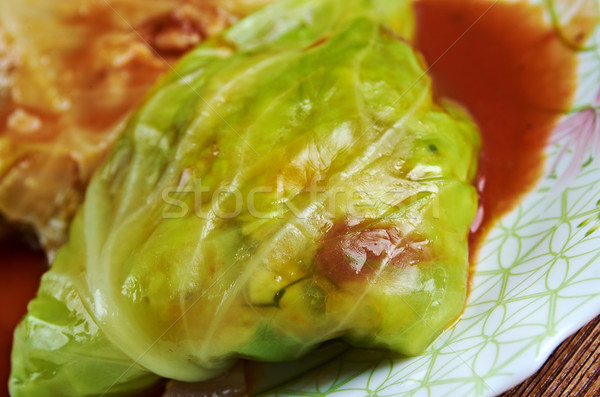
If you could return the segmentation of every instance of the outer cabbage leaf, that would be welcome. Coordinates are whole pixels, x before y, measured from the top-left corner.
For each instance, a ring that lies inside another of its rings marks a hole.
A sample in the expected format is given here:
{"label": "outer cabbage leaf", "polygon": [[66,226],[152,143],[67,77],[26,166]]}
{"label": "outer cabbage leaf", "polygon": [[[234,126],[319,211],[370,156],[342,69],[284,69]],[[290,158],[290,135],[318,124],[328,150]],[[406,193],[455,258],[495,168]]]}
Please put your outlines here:
{"label": "outer cabbage leaf", "polygon": [[468,262],[467,232],[477,207],[476,192],[470,184],[475,171],[479,139],[474,125],[458,110],[433,103],[430,83],[419,56],[398,34],[399,27],[413,25],[410,3],[375,0],[285,0],[265,8],[190,53],[152,92],[129,124],[104,166],[95,175],[72,227],[70,242],[60,250],[16,334],[10,392],[15,396],[120,394],[144,388],[160,376],[186,381],[201,381],[222,372],[240,357],[265,361],[287,360],[301,356],[324,340],[341,337],[357,346],[388,348],[405,355],[418,354],[461,314],[466,294]]}

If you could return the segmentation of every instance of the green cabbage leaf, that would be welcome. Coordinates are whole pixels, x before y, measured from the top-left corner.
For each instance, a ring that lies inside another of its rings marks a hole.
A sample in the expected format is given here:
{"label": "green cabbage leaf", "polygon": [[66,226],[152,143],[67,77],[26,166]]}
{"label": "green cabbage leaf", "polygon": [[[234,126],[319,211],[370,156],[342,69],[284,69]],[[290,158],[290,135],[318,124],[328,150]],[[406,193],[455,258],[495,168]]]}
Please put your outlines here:
{"label": "green cabbage leaf", "polygon": [[156,86],[129,123],[109,158],[92,179],[84,204],[71,227],[70,242],[60,249],[15,335],[10,386],[12,396],[92,396],[133,395],[163,378],[198,382],[220,374],[240,358],[264,361],[290,360],[304,355],[323,341],[339,337],[356,346],[386,348],[403,355],[417,355],[461,315],[466,296],[468,269],[468,230],[477,210],[477,194],[472,184],[480,141],[474,124],[456,106],[435,104],[423,61],[409,43],[414,23],[410,1],[356,0],[284,0],[264,8],[191,52]]}

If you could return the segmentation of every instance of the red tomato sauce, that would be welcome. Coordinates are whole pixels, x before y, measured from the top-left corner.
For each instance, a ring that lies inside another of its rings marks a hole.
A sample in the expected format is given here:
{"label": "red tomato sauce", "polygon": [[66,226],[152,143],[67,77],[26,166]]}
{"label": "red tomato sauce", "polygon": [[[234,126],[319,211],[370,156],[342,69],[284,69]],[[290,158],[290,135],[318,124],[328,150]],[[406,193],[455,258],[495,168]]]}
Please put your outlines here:
{"label": "red tomato sauce", "polygon": [[0,395],[8,395],[7,382],[10,371],[10,355],[14,328],[25,314],[27,310],[27,304],[35,294],[39,285],[40,277],[47,268],[47,262],[43,253],[31,250],[23,243],[10,238],[0,242],[0,379],[4,385],[0,391]]}
{"label": "red tomato sauce", "polygon": [[[480,128],[482,142],[477,175],[474,183],[479,193],[479,212],[471,228],[470,239],[472,264],[479,245],[495,221],[515,206],[526,192],[530,190],[542,174],[544,163],[544,152],[549,136],[558,120],[570,106],[576,82],[577,51],[554,28],[544,21],[545,9],[520,2],[497,2],[474,0],[421,0],[416,3],[417,31],[416,44],[426,59],[434,84],[434,93],[439,98],[450,98],[466,108]],[[573,34],[580,42],[589,34],[587,24],[581,24],[581,31]]]}

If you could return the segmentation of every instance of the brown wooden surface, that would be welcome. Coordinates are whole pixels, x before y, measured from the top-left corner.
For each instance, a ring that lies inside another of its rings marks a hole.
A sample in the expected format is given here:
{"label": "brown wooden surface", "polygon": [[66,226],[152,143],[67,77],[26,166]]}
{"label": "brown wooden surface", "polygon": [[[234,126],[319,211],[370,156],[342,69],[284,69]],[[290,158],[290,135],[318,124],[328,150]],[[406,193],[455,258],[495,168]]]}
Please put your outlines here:
{"label": "brown wooden surface", "polygon": [[540,370],[533,376],[518,386],[502,395],[502,397],[565,396],[600,396],[600,316],[599,316],[560,345]]}

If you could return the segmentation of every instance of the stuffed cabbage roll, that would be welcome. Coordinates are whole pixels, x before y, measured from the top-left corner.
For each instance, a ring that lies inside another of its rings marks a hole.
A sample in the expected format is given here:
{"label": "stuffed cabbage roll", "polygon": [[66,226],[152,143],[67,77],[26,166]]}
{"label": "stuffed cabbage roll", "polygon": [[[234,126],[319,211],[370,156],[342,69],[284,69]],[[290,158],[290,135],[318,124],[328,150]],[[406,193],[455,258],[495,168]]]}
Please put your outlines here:
{"label": "stuffed cabbage roll", "polygon": [[467,234],[477,206],[477,194],[472,184],[480,139],[474,125],[457,107],[436,105],[422,59],[401,35],[412,32],[413,18],[410,1],[360,0],[284,0],[268,6],[233,26],[230,30],[193,50],[154,88],[139,111],[131,119],[107,161],[93,177],[84,202],[72,226],[69,243],[60,249],[15,335],[10,389],[13,396],[70,396],[125,395],[142,390],[162,377],[188,382],[201,381],[222,373],[239,358],[263,361],[289,360],[299,357],[327,339],[342,338],[355,346],[385,348],[403,355],[417,355],[461,314],[467,291],[468,257]]}
{"label": "stuffed cabbage roll", "polygon": [[34,232],[50,256],[66,241],[68,226],[82,201],[85,189],[93,173],[113,145],[132,111],[138,107],[147,92],[161,75],[185,53],[207,38],[216,35],[241,17],[266,4],[270,0],[113,0],[109,2],[98,0],[7,0],[0,2],[0,214],[14,225],[25,226]]}

